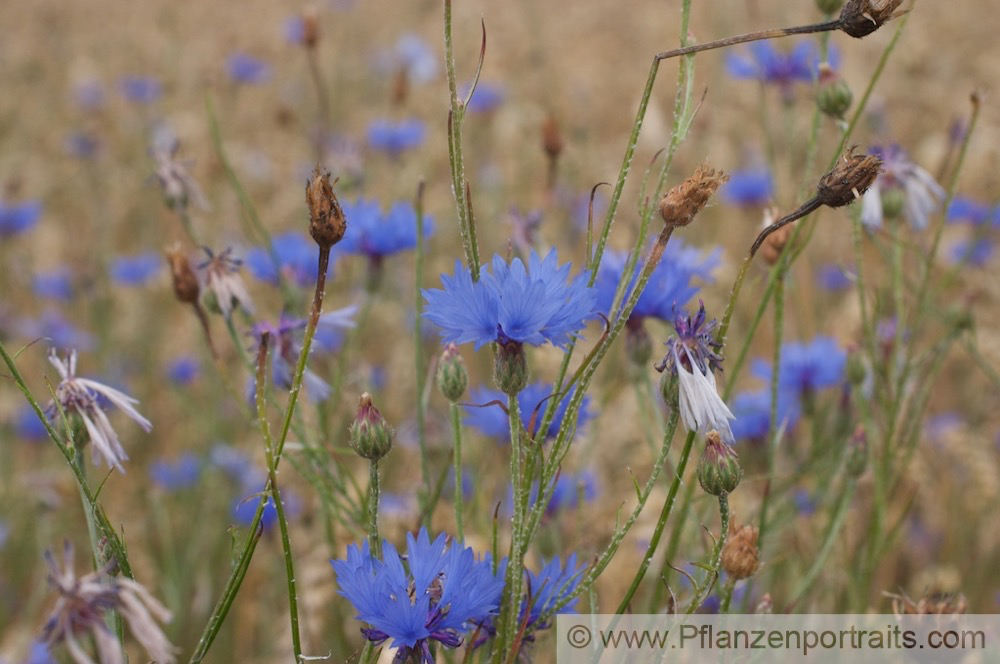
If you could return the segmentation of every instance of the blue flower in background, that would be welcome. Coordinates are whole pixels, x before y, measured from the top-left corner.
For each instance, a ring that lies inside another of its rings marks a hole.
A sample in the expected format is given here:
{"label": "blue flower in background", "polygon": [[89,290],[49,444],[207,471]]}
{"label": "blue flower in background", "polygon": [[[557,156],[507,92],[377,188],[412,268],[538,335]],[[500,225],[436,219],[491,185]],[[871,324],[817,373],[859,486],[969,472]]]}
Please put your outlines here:
{"label": "blue flower in background", "polygon": [[764,168],[733,171],[729,176],[729,180],[722,187],[720,193],[724,201],[732,205],[743,207],[762,207],[769,204],[774,194],[774,185],[772,176],[769,170]]}
{"label": "blue flower in background", "polygon": [[816,274],[816,281],[818,285],[826,290],[833,291],[839,291],[847,289],[853,286],[854,282],[854,276],[846,271],[842,266],[832,263],[827,263],[818,268]]}
{"label": "blue flower in background", "polygon": [[92,79],[79,82],[72,87],[72,94],[76,104],[86,111],[96,111],[104,106],[105,98],[104,88],[98,81]]}
{"label": "blue flower in background", "polygon": [[197,377],[199,373],[199,363],[195,358],[187,356],[182,356],[171,361],[167,367],[166,374],[170,381],[181,386],[191,384]]}
{"label": "blue flower in background", "polygon": [[992,240],[986,237],[980,237],[962,241],[954,245],[951,249],[949,259],[952,264],[966,264],[979,267],[984,266],[994,254],[994,244]]}
{"label": "blue flower in background", "polygon": [[51,653],[49,646],[43,639],[33,641],[27,658],[23,664],[58,664],[58,662]]}
{"label": "blue flower in background", "polygon": [[949,205],[946,218],[953,223],[965,221],[975,226],[979,226],[989,224],[995,226],[1000,226],[1000,206],[986,204],[967,197],[956,196]]}
{"label": "blue flower in background", "polygon": [[[567,473],[560,473],[554,482],[553,493],[545,509],[546,515],[552,516],[561,511],[575,509],[583,503],[592,502],[596,497],[598,492],[596,475],[591,470],[583,470],[577,474]],[[538,487],[536,483],[532,488],[529,501],[533,506],[538,500]]]}
{"label": "blue flower in background", "polygon": [[391,639],[391,647],[398,648],[397,661],[420,661],[431,664],[435,661],[431,651],[431,642],[435,641],[450,649],[462,645],[463,635],[495,614],[499,607],[504,580],[494,574],[489,560],[476,560],[472,550],[454,542],[449,546],[443,533],[432,542],[424,528],[415,536],[407,534],[407,552],[402,557],[389,541],[382,542],[382,560],[373,557],[367,541],[360,546],[349,545],[345,559],[332,561],[341,595],[348,599],[357,612],[357,619],[371,626],[361,630],[367,639],[377,645]]}
{"label": "blue flower in background", "polygon": [[41,215],[42,209],[42,202],[33,200],[11,205],[0,200],[0,239],[4,239],[24,233],[34,227]]}
{"label": "blue flower in background", "polygon": [[305,37],[305,22],[303,16],[299,15],[289,17],[285,20],[283,30],[285,41],[289,44],[299,45],[304,43]]}
{"label": "blue flower in background", "polygon": [[110,271],[113,281],[124,286],[143,286],[154,277],[163,269],[164,261],[161,255],[155,252],[146,252],[132,256],[122,256],[114,259],[110,267]]}
{"label": "blue flower in background", "polygon": [[[795,82],[812,82],[818,75],[818,69],[822,59],[817,45],[812,41],[799,42],[789,51],[779,51],[771,41],[757,41],[748,45],[745,50],[729,52],[726,57],[726,70],[733,78],[755,80],[789,89]],[[839,63],[839,57],[836,51],[831,47],[828,64],[835,70]]]}
{"label": "blue flower in background", "polygon": [[26,404],[18,410],[16,418],[15,427],[17,432],[20,437],[30,442],[39,442],[48,439],[48,434],[44,424],[30,405]]}
{"label": "blue flower in background", "polygon": [[209,459],[210,463],[221,470],[234,481],[244,486],[259,484],[263,481],[263,474],[255,467],[251,458],[244,452],[230,445],[222,443],[216,443],[209,452]]}
{"label": "blue flower in background", "polygon": [[[277,258],[281,275],[301,287],[311,287],[315,284],[318,268],[318,251],[316,245],[302,232],[293,231],[272,237],[272,249]],[[244,260],[252,275],[259,280],[278,285],[278,274],[270,252],[260,246],[249,250]],[[335,254],[332,253],[327,273],[329,279],[333,267]]]}
{"label": "blue flower in background", "polygon": [[[550,622],[540,622],[541,616],[565,598],[573,593],[581,581],[586,565],[577,563],[576,553],[569,555],[564,565],[558,557],[543,565],[542,569],[536,574],[529,569],[527,582],[531,600],[530,608],[527,604],[527,598],[522,608],[522,621],[526,608],[529,612],[527,631],[549,628]],[[574,613],[578,599],[574,599],[558,611],[558,613]]]}
{"label": "blue flower in background", "polygon": [[[563,418],[572,397],[572,392],[562,397],[558,402],[552,396],[553,385],[539,382],[527,385],[517,396],[523,424],[526,429],[532,424],[530,434],[534,437],[537,433],[545,412],[552,404],[557,403],[555,412],[551,423],[546,433],[546,439],[555,438],[563,424]],[[509,420],[507,414],[497,404],[488,406],[465,406],[466,416],[463,423],[479,430],[486,435],[509,443]],[[469,397],[472,403],[481,404],[497,401],[506,404],[507,396],[498,390],[486,388],[475,388]],[[589,410],[590,396],[584,395],[578,416],[577,427],[581,428],[595,415]],[[533,415],[537,407],[538,413]]]}
{"label": "blue flower in background", "polygon": [[397,122],[381,119],[372,122],[369,126],[367,132],[367,138],[368,144],[371,148],[385,152],[394,157],[399,156],[403,151],[420,146],[424,141],[426,130],[424,123],[416,118]]}
{"label": "blue flower in background", "polygon": [[[820,336],[807,343],[789,342],[782,345],[778,379],[779,391],[804,396],[824,388],[838,386],[844,382],[847,358],[845,351],[840,348],[835,340],[829,337]],[[771,376],[771,368],[766,361],[756,360],[753,366],[753,374],[768,382]]]}
{"label": "blue flower in background", "polygon": [[81,131],[75,131],[66,135],[63,141],[63,149],[69,155],[81,159],[91,159],[96,156],[100,147],[100,142],[97,137],[89,133]]}
{"label": "blue flower in background", "polygon": [[392,48],[379,54],[375,63],[375,67],[380,73],[388,75],[396,75],[402,72],[409,82],[418,84],[430,82],[438,76],[440,57],[425,39],[414,33],[409,33],[401,36]]}
{"label": "blue flower in background", "polygon": [[[239,526],[248,527],[253,523],[263,486],[236,501],[233,508],[233,517]],[[268,495],[260,523],[260,528],[265,532],[271,530],[277,522],[277,512],[272,497]],[[282,497],[287,517],[288,508],[286,491],[282,491]]]}
{"label": "blue flower in background", "polygon": [[565,348],[595,312],[596,290],[588,287],[586,272],[568,281],[571,264],[558,265],[555,248],[542,259],[532,250],[527,266],[517,257],[509,264],[499,255],[494,256],[491,273],[484,266],[478,282],[472,282],[471,272],[456,260],[455,276],[442,275],[443,289],[426,289],[422,291],[427,304],[424,315],[441,329],[444,342],[464,343],[473,342],[477,349],[492,341],[524,343],[537,346],[548,342],[558,347]]}
{"label": "blue flower in background", "polygon": [[154,78],[141,76],[132,75],[123,77],[119,81],[119,89],[122,94],[128,101],[139,104],[149,104],[155,102],[162,95],[162,86],[160,82]]}
{"label": "blue flower in background", "polygon": [[793,501],[800,516],[811,516],[816,512],[817,504],[815,497],[810,494],[806,489],[801,488],[794,490],[793,497]]}
{"label": "blue flower in background", "polygon": [[[396,202],[384,215],[377,202],[363,199],[353,202],[344,201],[342,207],[344,214],[348,221],[348,227],[343,239],[337,246],[341,252],[364,255],[375,260],[406,250],[415,248],[417,244],[417,219],[416,212],[412,204],[404,202]],[[434,226],[433,219],[425,216],[423,220],[423,234],[425,238],[431,235]]]}
{"label": "blue flower in background", "polygon": [[[696,278],[707,281],[711,280],[711,272],[719,263],[720,250],[715,250],[706,255],[697,248],[687,246],[681,240],[675,239],[667,245],[662,259],[653,272],[629,319],[639,319],[650,317],[671,322],[677,310],[683,308],[698,291],[698,287],[691,283]],[[616,289],[623,276],[628,254],[608,250],[603,257],[595,284],[598,310],[610,315],[610,309]],[[632,293],[642,267],[640,261],[626,292],[622,302]]]}
{"label": "blue flower in background", "polygon": [[88,350],[93,347],[94,342],[92,337],[74,326],[55,310],[47,310],[39,318],[27,318],[20,320],[16,326],[16,330],[21,337],[29,340],[42,339],[48,340],[51,346],[60,349],[75,348],[79,350]]}
{"label": "blue flower in background", "polygon": [[271,66],[262,60],[243,52],[237,52],[228,56],[226,63],[227,73],[233,82],[247,84],[261,84],[267,82],[271,77]]}
{"label": "blue flower in background", "polygon": [[[503,87],[498,85],[479,81],[471,99],[466,107],[466,111],[474,113],[488,113],[493,111],[500,107],[504,101],[505,97],[505,93]],[[470,84],[465,84],[459,92],[459,98],[464,99],[468,95],[470,88]]]}
{"label": "blue flower in background", "polygon": [[47,272],[38,273],[34,276],[32,282],[32,291],[37,296],[62,301],[69,301],[73,297],[72,274],[69,268],[63,267]]}
{"label": "blue flower in background", "polygon": [[[771,431],[770,422],[771,398],[769,389],[750,392],[743,392],[735,396],[729,405],[735,417],[731,424],[734,439],[738,441],[763,442]],[[796,425],[801,416],[799,402],[794,394],[778,391],[778,425],[790,429]]]}
{"label": "blue flower in background", "polygon": [[149,471],[150,478],[155,484],[168,491],[173,491],[190,487],[197,484],[202,469],[202,465],[198,457],[190,453],[185,453],[173,462],[161,459],[153,462],[150,466]]}

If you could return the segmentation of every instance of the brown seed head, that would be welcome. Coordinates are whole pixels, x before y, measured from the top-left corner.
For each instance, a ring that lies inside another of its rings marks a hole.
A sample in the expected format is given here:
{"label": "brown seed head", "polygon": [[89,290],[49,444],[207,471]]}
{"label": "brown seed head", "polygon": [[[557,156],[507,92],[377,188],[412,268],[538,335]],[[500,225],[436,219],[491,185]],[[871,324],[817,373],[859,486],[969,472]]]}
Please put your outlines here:
{"label": "brown seed head", "polygon": [[549,115],[544,122],[542,126],[542,145],[545,152],[550,159],[556,159],[561,153],[564,147],[564,141],[559,124],[554,115]]}
{"label": "brown seed head", "polygon": [[705,207],[709,199],[724,182],[728,181],[728,176],[706,165],[702,165],[697,168],[692,176],[669,191],[661,200],[659,204],[659,212],[666,225],[676,227],[689,225],[698,213]]}
{"label": "brown seed head", "polygon": [[875,181],[882,169],[882,160],[872,155],[854,154],[855,146],[845,151],[842,158],[832,170],[821,178],[817,190],[817,198],[821,204],[831,207],[841,207],[849,204],[861,196]]}
{"label": "brown seed head", "polygon": [[198,280],[191,266],[186,254],[178,243],[166,249],[166,259],[170,266],[174,291],[178,301],[191,304],[197,302],[200,289]]}
{"label": "brown seed head", "polygon": [[320,35],[317,10],[313,5],[305,9],[302,14],[303,44],[309,49],[315,48]]}
{"label": "brown seed head", "polygon": [[729,537],[723,549],[721,561],[723,568],[730,577],[737,580],[747,579],[755,574],[760,566],[757,543],[759,531],[755,526],[747,525],[740,527],[731,524]]}
{"label": "brown seed head", "polygon": [[840,16],[841,30],[854,38],[862,38],[874,32],[887,22],[903,15],[909,10],[897,10],[904,0],[848,0],[841,11]]}
{"label": "brown seed head", "polygon": [[306,187],[306,202],[310,212],[310,234],[316,243],[322,248],[330,248],[342,239],[347,229],[347,221],[336,197],[333,191],[329,173],[324,171],[317,165]]}

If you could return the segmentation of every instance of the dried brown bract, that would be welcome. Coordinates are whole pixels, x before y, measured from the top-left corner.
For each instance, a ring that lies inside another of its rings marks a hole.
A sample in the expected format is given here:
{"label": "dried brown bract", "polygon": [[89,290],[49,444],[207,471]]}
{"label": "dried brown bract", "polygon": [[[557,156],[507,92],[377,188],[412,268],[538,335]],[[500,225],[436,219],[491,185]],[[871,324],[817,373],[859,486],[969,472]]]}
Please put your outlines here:
{"label": "dried brown bract", "polygon": [[754,575],[760,567],[759,554],[757,543],[759,532],[755,526],[747,525],[740,527],[733,525],[730,528],[730,534],[722,552],[722,567],[731,578],[738,580],[746,579]]}
{"label": "dried brown bract", "polygon": [[904,0],[848,0],[841,11],[840,18],[841,30],[851,36],[857,38],[862,38],[876,31],[884,24],[905,14],[907,10],[898,10]]}
{"label": "dried brown bract", "polygon": [[333,191],[329,173],[324,171],[317,165],[306,187],[306,201],[310,214],[310,234],[316,243],[322,248],[328,249],[341,240],[346,232],[347,222],[338,200]]}
{"label": "dried brown bract", "polygon": [[549,115],[544,122],[542,126],[542,148],[550,159],[556,159],[561,153],[564,147],[564,139],[558,122],[553,115]]}
{"label": "dried brown bract", "polygon": [[171,270],[173,288],[176,296],[179,301],[190,304],[197,302],[200,290],[200,285],[186,254],[178,243],[166,249],[166,258]]}
{"label": "dried brown bract", "polygon": [[820,204],[835,208],[845,206],[849,204],[864,194],[875,181],[882,169],[882,160],[874,155],[854,154],[855,146],[846,151],[843,157],[831,171],[822,177],[818,185],[816,198]]}
{"label": "dried brown bract", "polygon": [[673,227],[685,226],[691,223],[695,217],[705,206],[710,198],[729,177],[721,171],[717,171],[705,164],[697,168],[692,176],[669,191],[661,200],[659,204],[659,212],[666,225]]}

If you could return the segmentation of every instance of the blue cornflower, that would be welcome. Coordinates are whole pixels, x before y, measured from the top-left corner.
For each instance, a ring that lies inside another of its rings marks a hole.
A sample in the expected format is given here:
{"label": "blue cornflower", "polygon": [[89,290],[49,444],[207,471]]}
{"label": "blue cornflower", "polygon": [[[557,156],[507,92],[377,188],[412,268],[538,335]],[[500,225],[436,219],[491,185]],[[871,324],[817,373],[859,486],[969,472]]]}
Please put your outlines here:
{"label": "blue cornflower", "polygon": [[[545,509],[546,515],[551,516],[561,511],[575,509],[580,506],[581,502],[589,503],[595,499],[598,493],[596,476],[591,470],[585,469],[577,474],[567,473],[560,473],[554,482],[552,495]],[[532,505],[538,500],[538,488],[537,483],[532,489],[529,500]]]}
{"label": "blue cornflower", "polygon": [[0,200],[0,240],[18,235],[34,227],[41,215],[42,205],[40,201],[33,200],[17,204],[7,204]]}
{"label": "blue cornflower", "polygon": [[[302,232],[293,231],[273,237],[272,248],[278,262],[282,275],[301,287],[311,287],[316,281],[318,266],[318,253],[316,245]],[[245,262],[252,275],[259,280],[274,284],[278,284],[278,274],[270,252],[260,246],[249,250],[245,258]],[[334,262],[334,254],[331,254],[327,275],[329,279]]]}
{"label": "blue cornflower", "polygon": [[209,459],[210,463],[224,472],[232,480],[246,486],[257,484],[263,481],[263,476],[254,466],[252,459],[245,453],[237,448],[223,443],[216,443],[209,452]]}
{"label": "blue cornflower", "polygon": [[439,63],[439,57],[431,46],[422,38],[414,34],[405,34],[400,37],[394,48],[394,56],[396,63],[396,69],[401,68],[405,70],[409,79],[413,82],[424,83],[433,80],[437,75]]}
{"label": "blue cornflower", "polygon": [[122,286],[142,286],[154,277],[162,270],[164,263],[162,256],[155,252],[146,252],[131,256],[122,256],[114,259],[110,267],[111,279]]}
{"label": "blue cornflower", "polygon": [[[528,385],[518,394],[518,402],[523,423],[526,429],[531,421],[532,427],[529,433],[534,437],[537,433],[544,414],[556,400],[552,395],[553,385],[539,382]],[[498,406],[495,404],[483,407],[466,406],[466,415],[464,423],[477,429],[489,437],[508,442],[510,433],[508,415]],[[559,399],[551,424],[545,434],[546,439],[555,438],[562,426],[564,417],[572,396],[572,391]],[[487,388],[478,388],[471,392],[470,401],[476,404],[485,404],[495,401],[506,402],[506,395],[500,391]],[[581,404],[577,421],[577,428],[583,427],[594,415],[589,409],[590,397],[585,395]]]}
{"label": "blue cornflower", "polygon": [[149,469],[150,478],[155,484],[168,491],[173,491],[194,486],[198,481],[202,468],[202,464],[198,457],[190,453],[184,453],[176,461],[158,460],[153,462]]}
{"label": "blue cornflower", "polygon": [[587,276],[584,272],[568,282],[571,264],[558,265],[557,253],[554,248],[542,260],[534,250],[530,254],[527,268],[519,257],[509,264],[499,255],[494,256],[490,273],[484,266],[479,282],[473,282],[470,271],[457,260],[454,276],[441,275],[444,289],[426,289],[422,291],[427,304],[425,316],[441,328],[445,342],[464,343],[473,342],[477,349],[490,342],[542,345],[547,342],[559,347],[566,347],[594,313],[597,293],[587,285]]}
{"label": "blue cornflower", "polygon": [[30,405],[25,404],[18,411],[16,418],[15,427],[18,434],[21,438],[31,442],[37,442],[45,440],[49,437],[44,424]]}
{"label": "blue cornflower", "polygon": [[[397,202],[383,215],[378,202],[362,199],[355,202],[346,201],[341,205],[348,222],[347,230],[337,249],[343,252],[364,255],[375,260],[406,250],[415,248],[417,244],[417,219],[416,212],[412,204],[405,202]],[[426,217],[423,220],[423,233],[426,238],[433,232],[433,219]]]}
{"label": "blue cornflower", "polygon": [[305,39],[305,18],[301,15],[295,15],[286,19],[283,26],[283,34],[287,43],[296,45],[303,44]]}
{"label": "blue cornflower", "polygon": [[986,204],[967,197],[956,196],[949,205],[947,212],[947,219],[951,222],[966,221],[975,226],[990,224],[994,226],[1000,226],[1000,206]]}
{"label": "blue cornflower", "polygon": [[367,140],[370,147],[374,149],[383,151],[394,157],[399,156],[403,151],[420,146],[424,141],[426,130],[424,123],[417,119],[412,119],[396,122],[380,119],[372,122],[369,126],[367,132]]}
{"label": "blue cornflower", "polygon": [[732,205],[743,207],[762,207],[769,204],[774,194],[774,187],[773,178],[769,170],[765,168],[755,168],[751,169],[740,170],[729,173],[729,180],[721,187],[720,194],[724,201]]}
{"label": "blue cornflower", "polygon": [[[726,70],[733,78],[756,80],[764,83],[773,84],[787,90],[796,82],[812,82],[818,75],[818,69],[821,62],[820,53],[814,41],[804,41],[797,44],[788,52],[778,51],[770,41],[758,41],[750,44],[744,52],[731,52],[726,55]],[[835,70],[839,60],[837,53],[831,48],[828,63]]]}
{"label": "blue cornflower", "polygon": [[103,107],[105,99],[104,89],[100,82],[92,79],[77,82],[73,87],[72,94],[75,101],[84,111],[94,111]]}
{"label": "blue cornflower", "polygon": [[119,81],[119,89],[122,94],[128,101],[139,104],[149,104],[156,101],[162,95],[162,84],[155,78],[131,75],[123,77]]}
{"label": "blue cornflower", "polygon": [[181,356],[171,361],[167,367],[166,374],[170,381],[178,385],[187,385],[193,382],[197,378],[199,371],[199,363],[195,358],[188,356]]}
{"label": "blue cornflower", "polygon": [[[497,109],[503,102],[505,98],[505,93],[502,86],[479,81],[466,108],[467,112],[478,113],[488,113]],[[459,93],[460,99],[464,99],[468,95],[470,88],[470,84],[466,84]]]}
{"label": "blue cornflower", "polygon": [[271,73],[270,65],[262,60],[243,52],[237,52],[228,56],[226,63],[227,73],[234,82],[246,84],[261,84],[266,82],[270,79]]}
{"label": "blue cornflower", "polygon": [[[531,601],[530,608],[527,607],[527,597],[522,608],[522,621],[526,607],[530,611],[527,626],[529,632],[550,627],[550,622],[540,622],[541,616],[566,597],[572,594],[581,581],[586,566],[581,563],[578,567],[576,554],[571,554],[563,564],[558,557],[545,564],[537,574],[528,569],[527,587]],[[573,613],[578,600],[574,599],[558,611],[558,613]]]}
{"label": "blue cornflower", "polygon": [[73,297],[72,274],[69,268],[64,267],[37,274],[33,277],[32,284],[33,292],[36,296],[63,301],[69,301]]}
{"label": "blue cornflower", "polygon": [[[233,517],[238,525],[248,527],[252,524],[263,486],[247,495],[236,500],[233,507]],[[272,496],[268,495],[260,523],[261,531],[270,531],[277,522],[277,513]],[[282,497],[287,516],[286,491],[282,491]]]}
{"label": "blue cornflower", "polygon": [[834,263],[828,263],[819,267],[816,272],[816,282],[823,288],[830,291],[837,291],[844,290],[851,287],[854,283],[855,277],[841,266]]}
{"label": "blue cornflower", "polygon": [[27,318],[19,321],[16,328],[20,336],[31,340],[38,339],[46,339],[52,347],[61,349],[76,348],[80,350],[88,350],[93,347],[94,342],[92,336],[78,329],[55,310],[47,310],[39,318]]}
{"label": "blue cornflower", "polygon": [[[807,343],[789,342],[782,345],[778,379],[778,391],[805,397],[823,388],[838,386],[844,382],[847,362],[846,352],[840,348],[835,340],[829,337],[820,336]],[[769,383],[771,375],[771,367],[764,360],[755,360],[752,373]]]}
{"label": "blue cornflower", "polygon": [[332,561],[341,595],[347,598],[357,611],[357,619],[369,624],[362,632],[375,645],[391,639],[391,647],[398,648],[396,662],[419,660],[427,664],[434,664],[431,642],[436,641],[448,648],[458,648],[466,632],[489,619],[498,610],[504,581],[494,574],[489,560],[476,560],[472,549],[453,542],[449,547],[443,532],[432,543],[425,528],[415,536],[407,534],[407,553],[402,557],[389,541],[382,542],[382,560],[373,557],[367,541],[360,546],[348,546],[346,559]]}
{"label": "blue cornflower", "polygon": [[[731,403],[731,409],[735,417],[731,425],[735,441],[746,440],[752,442],[763,442],[771,431],[770,420],[771,400],[770,389],[751,392],[743,392],[735,396]],[[779,427],[793,428],[801,416],[799,404],[796,396],[790,393],[779,391],[777,415]]]}
{"label": "blue cornflower", "polygon": [[936,211],[945,195],[945,191],[926,170],[915,164],[897,144],[886,147],[876,146],[869,151],[883,160],[882,171],[873,184],[863,195],[861,221],[869,229],[881,228],[884,217],[895,218],[901,213],[915,230],[922,230],[927,227],[930,215]]}
{"label": "blue cornflower", "polygon": [[994,243],[990,238],[984,237],[979,237],[961,241],[951,248],[949,259],[954,264],[966,264],[981,267],[987,263],[994,253]]}
{"label": "blue cornflower", "polygon": [[798,488],[793,493],[793,501],[800,516],[811,516],[816,512],[817,506],[816,498],[807,490],[803,488]]}
{"label": "blue cornflower", "polygon": [[100,147],[100,142],[97,137],[89,133],[82,131],[75,131],[66,135],[63,141],[63,149],[69,155],[81,159],[91,159],[95,157]]}
{"label": "blue cornflower", "polygon": [[[678,308],[683,308],[698,291],[698,287],[691,284],[694,279],[711,280],[711,272],[719,263],[719,249],[704,255],[699,249],[685,245],[682,241],[675,239],[667,245],[662,259],[653,272],[630,317],[630,323],[649,317],[671,322]],[[595,283],[598,310],[611,316],[610,309],[615,292],[623,276],[628,255],[620,252],[607,251],[602,260]],[[641,271],[641,262],[633,276],[623,300],[630,296]]]}

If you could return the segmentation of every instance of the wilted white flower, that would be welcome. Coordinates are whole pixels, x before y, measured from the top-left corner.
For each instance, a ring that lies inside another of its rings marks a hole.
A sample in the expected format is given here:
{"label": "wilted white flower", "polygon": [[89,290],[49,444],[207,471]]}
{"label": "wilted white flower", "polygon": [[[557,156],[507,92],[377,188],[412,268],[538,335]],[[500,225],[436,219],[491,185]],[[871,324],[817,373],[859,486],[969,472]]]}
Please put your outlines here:
{"label": "wilted white flower", "polygon": [[869,229],[881,228],[885,217],[892,217],[901,213],[915,230],[922,230],[927,227],[930,215],[936,211],[945,195],[945,191],[926,170],[912,162],[902,149],[894,145],[886,148],[874,147],[871,153],[881,158],[883,170],[874,183],[863,196],[861,221]]}
{"label": "wilted white flower", "polygon": [[242,261],[232,256],[232,248],[228,248],[216,255],[205,246],[204,250],[209,258],[198,266],[203,273],[205,295],[210,298],[208,304],[210,308],[218,310],[224,317],[229,318],[234,308],[240,307],[253,316],[254,307],[248,291],[239,271]]}
{"label": "wilted white flower", "polygon": [[148,432],[152,429],[152,424],[133,407],[139,401],[118,390],[93,380],[76,376],[77,353],[74,349],[62,360],[53,349],[49,355],[49,361],[59,372],[61,379],[55,391],[56,400],[47,407],[47,416],[54,421],[59,416],[59,408],[69,417],[76,415],[81,419],[87,431],[89,440],[93,447],[93,459],[96,464],[102,455],[109,465],[124,473],[123,463],[128,457],[99,402],[99,397],[103,397],[114,406],[121,410]]}
{"label": "wilted white flower", "polygon": [[85,649],[86,638],[81,644],[81,636],[90,635],[96,647],[97,661],[101,664],[124,664],[126,659],[119,640],[106,622],[107,611],[114,610],[123,618],[132,634],[145,649],[151,661],[161,664],[170,664],[176,661],[175,650],[157,623],[171,621],[171,613],[140,584],[128,578],[109,576],[104,569],[76,578],[72,545],[65,542],[62,570],[50,551],[46,551],[45,558],[50,571],[48,581],[60,594],[43,630],[42,639],[49,648],[63,643],[76,664],[94,664],[95,661]]}
{"label": "wilted white flower", "polygon": [[172,210],[184,211],[190,203],[204,210],[209,207],[200,187],[190,174],[185,163],[176,159],[180,144],[175,134],[167,126],[160,126],[154,132],[150,147],[150,152],[155,164],[154,174],[163,191],[165,201]]}

